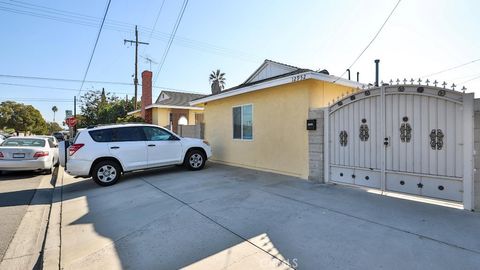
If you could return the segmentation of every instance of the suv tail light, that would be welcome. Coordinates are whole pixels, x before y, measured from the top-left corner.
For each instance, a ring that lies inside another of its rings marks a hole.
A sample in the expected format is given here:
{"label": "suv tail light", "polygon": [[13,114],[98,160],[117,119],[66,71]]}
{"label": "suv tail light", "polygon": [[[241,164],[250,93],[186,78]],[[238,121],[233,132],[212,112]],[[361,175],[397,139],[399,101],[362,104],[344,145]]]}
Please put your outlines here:
{"label": "suv tail light", "polygon": [[49,155],[49,152],[45,151],[39,151],[41,152],[36,152],[33,157],[35,158],[44,157]]}
{"label": "suv tail light", "polygon": [[74,144],[70,146],[69,149],[69,155],[71,156],[73,155],[80,149],[85,145],[83,144]]}

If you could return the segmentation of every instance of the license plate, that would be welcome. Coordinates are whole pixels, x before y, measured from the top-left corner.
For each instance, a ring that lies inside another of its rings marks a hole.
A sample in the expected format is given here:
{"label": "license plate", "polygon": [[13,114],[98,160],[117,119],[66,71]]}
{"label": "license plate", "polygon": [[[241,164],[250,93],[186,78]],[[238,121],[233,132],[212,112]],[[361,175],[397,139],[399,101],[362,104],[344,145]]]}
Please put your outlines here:
{"label": "license plate", "polygon": [[13,156],[13,158],[25,158],[25,153],[14,153]]}

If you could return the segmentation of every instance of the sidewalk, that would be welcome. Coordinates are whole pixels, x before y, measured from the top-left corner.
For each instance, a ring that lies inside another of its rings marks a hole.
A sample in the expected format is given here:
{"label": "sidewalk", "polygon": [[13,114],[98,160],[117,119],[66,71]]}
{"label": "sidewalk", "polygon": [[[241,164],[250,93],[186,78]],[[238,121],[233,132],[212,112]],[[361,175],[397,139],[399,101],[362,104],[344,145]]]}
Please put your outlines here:
{"label": "sidewalk", "polygon": [[55,170],[53,174],[41,176],[41,180],[39,185],[36,189],[32,199],[30,202],[17,230],[7,249],[3,259],[0,264],[0,270],[25,269],[33,269],[41,266],[41,258],[46,229],[49,219],[50,207],[52,200],[53,183],[55,182]]}

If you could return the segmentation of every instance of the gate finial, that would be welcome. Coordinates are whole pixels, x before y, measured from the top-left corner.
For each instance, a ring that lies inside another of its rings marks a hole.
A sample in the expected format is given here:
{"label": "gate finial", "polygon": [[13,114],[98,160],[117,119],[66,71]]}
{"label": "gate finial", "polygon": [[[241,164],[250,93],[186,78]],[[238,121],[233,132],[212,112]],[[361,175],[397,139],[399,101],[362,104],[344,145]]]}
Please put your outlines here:
{"label": "gate finial", "polygon": [[467,89],[464,85],[461,90],[463,91],[464,94]]}
{"label": "gate finial", "polygon": [[427,86],[428,86],[430,82],[428,78],[426,81],[425,81]]}
{"label": "gate finial", "polygon": [[382,86],[384,84],[383,80],[381,80],[380,85]]}
{"label": "gate finial", "polygon": [[436,79],[433,83],[436,88],[438,83]]}
{"label": "gate finial", "polygon": [[451,87],[454,91],[456,86],[454,83],[452,83]]}
{"label": "gate finial", "polygon": [[414,80],[412,77],[410,81],[413,86]]}
{"label": "gate finial", "polygon": [[420,86],[422,81],[421,78],[418,79],[418,83]]}
{"label": "gate finial", "polygon": [[393,80],[391,79],[390,78],[389,84],[392,85],[393,84]]}
{"label": "gate finial", "polygon": [[403,80],[403,84],[406,84],[407,83],[407,79],[405,77]]}
{"label": "gate finial", "polygon": [[362,85],[362,90],[366,89],[365,88],[365,85]]}
{"label": "gate finial", "polygon": [[442,83],[443,88],[445,88],[447,84],[445,81]]}
{"label": "gate finial", "polygon": [[397,82],[397,86],[398,85],[400,81],[397,77],[396,84]]}

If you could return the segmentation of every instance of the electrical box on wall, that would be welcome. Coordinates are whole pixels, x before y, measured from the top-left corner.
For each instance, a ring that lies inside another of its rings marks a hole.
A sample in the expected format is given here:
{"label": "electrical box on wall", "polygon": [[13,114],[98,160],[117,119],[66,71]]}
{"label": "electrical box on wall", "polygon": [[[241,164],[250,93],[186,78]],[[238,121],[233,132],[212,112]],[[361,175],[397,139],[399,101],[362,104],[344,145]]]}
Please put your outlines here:
{"label": "electrical box on wall", "polygon": [[307,119],[307,130],[316,130],[317,126],[317,124],[316,119]]}

